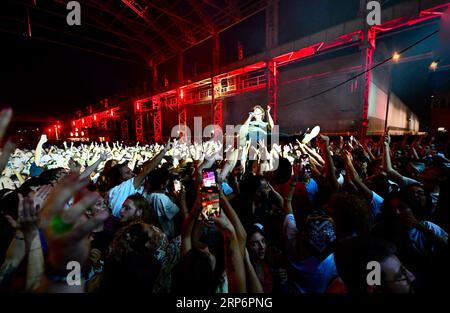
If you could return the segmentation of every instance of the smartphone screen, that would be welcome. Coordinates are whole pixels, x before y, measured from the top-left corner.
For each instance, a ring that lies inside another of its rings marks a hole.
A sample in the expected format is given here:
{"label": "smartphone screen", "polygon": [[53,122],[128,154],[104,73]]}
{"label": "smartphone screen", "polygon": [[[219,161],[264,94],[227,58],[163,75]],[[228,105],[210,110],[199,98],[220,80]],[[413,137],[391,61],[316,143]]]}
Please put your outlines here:
{"label": "smartphone screen", "polygon": [[310,155],[305,154],[301,156],[301,162],[302,170],[309,174],[311,171],[309,156]]}
{"label": "smartphone screen", "polygon": [[210,190],[212,189],[208,190],[202,190],[202,207],[201,218],[204,220],[209,221],[214,217],[219,217],[220,215],[220,204],[219,193],[215,190]]}
{"label": "smartphone screen", "polygon": [[220,200],[218,188],[217,186],[216,175],[214,170],[207,169],[202,171],[202,188],[201,192],[202,200],[202,211],[199,219],[210,221],[214,217],[220,217]]}
{"label": "smartphone screen", "polygon": [[217,187],[215,172],[214,170],[206,169],[208,170],[203,170],[202,175],[202,186],[206,188]]}
{"label": "smartphone screen", "polygon": [[175,192],[179,192],[181,189],[181,182],[177,179],[175,179],[173,183],[174,183],[174,190]]}

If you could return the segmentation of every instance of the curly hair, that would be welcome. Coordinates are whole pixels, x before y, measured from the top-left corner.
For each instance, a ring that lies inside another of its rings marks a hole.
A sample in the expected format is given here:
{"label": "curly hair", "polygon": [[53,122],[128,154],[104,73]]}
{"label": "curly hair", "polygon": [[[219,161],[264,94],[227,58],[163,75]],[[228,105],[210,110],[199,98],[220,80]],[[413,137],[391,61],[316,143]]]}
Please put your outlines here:
{"label": "curly hair", "polygon": [[[167,239],[162,232],[162,231],[152,225],[145,224],[139,221],[130,223],[119,230],[114,239],[112,245],[112,250],[105,261],[104,273],[100,291],[108,293],[111,291],[115,292],[119,291],[130,292],[152,292],[153,287],[159,276],[161,268],[161,263],[158,258],[158,251],[167,243]],[[147,226],[153,232],[149,237]]]}
{"label": "curly hair", "polygon": [[370,209],[365,199],[361,196],[345,192],[335,194],[331,197],[330,202],[331,214],[335,222],[336,232],[341,235],[350,235],[355,233],[360,234],[367,233],[369,228],[370,214]]}
{"label": "curly hair", "polygon": [[[134,221],[123,227],[118,231],[113,240],[112,247],[112,255],[117,259],[126,258],[129,254],[145,255],[149,253],[153,254],[157,254],[158,249],[160,249],[168,245],[168,240],[164,233],[158,228],[153,225],[146,224],[141,221]],[[145,226],[150,227],[152,234],[150,238]]]}

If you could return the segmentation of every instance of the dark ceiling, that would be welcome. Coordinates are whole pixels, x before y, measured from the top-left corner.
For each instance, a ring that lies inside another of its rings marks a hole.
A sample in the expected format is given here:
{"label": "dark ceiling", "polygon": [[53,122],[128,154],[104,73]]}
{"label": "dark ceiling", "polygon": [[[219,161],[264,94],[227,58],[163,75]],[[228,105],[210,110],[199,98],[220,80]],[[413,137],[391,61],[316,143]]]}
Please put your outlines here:
{"label": "dark ceiling", "polygon": [[66,17],[69,12],[66,7],[68,0],[7,0],[2,5],[7,15],[0,14],[0,32],[6,32],[23,36],[32,36],[34,39],[68,46],[110,57],[125,60],[136,61],[136,55],[142,61],[148,64],[152,62],[158,64],[197,44],[230,26],[242,20],[263,10],[268,2],[264,0],[79,0],[81,7],[81,26],[67,26]]}

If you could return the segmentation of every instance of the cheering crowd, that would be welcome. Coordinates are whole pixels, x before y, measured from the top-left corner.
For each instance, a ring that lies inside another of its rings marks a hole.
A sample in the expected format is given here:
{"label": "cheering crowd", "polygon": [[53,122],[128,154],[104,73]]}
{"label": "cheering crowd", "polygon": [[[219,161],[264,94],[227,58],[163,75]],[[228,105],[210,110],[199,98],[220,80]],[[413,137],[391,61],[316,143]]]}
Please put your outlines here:
{"label": "cheering crowd", "polygon": [[[107,143],[49,145],[44,134],[34,150],[16,149],[11,142],[4,142],[0,159],[1,184],[0,195],[0,292],[131,292],[188,294],[243,293],[295,294],[300,293],[421,293],[446,290],[450,278],[448,234],[450,229],[449,140],[427,136],[392,137],[388,133],[359,141],[352,137],[331,138],[320,134],[313,140],[294,139],[280,144],[259,142],[257,149],[249,144],[239,147],[225,147],[219,142],[188,143],[175,140],[163,145]],[[220,200],[220,214],[208,222],[201,219],[202,204],[200,187],[204,168],[216,171]],[[0,112],[0,139],[4,136],[12,115],[11,109]],[[222,160],[224,149],[227,157]]]}

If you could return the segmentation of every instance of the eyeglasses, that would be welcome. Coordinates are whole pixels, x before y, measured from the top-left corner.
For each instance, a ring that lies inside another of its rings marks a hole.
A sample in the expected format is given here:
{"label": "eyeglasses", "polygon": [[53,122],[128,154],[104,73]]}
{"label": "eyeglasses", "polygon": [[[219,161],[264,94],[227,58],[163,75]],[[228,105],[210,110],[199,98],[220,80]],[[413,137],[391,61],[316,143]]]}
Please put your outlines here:
{"label": "eyeglasses", "polygon": [[383,281],[386,283],[394,283],[403,281],[407,281],[411,283],[413,281],[409,278],[408,271],[403,265],[400,266],[401,276],[402,278],[397,279],[388,281]]}

